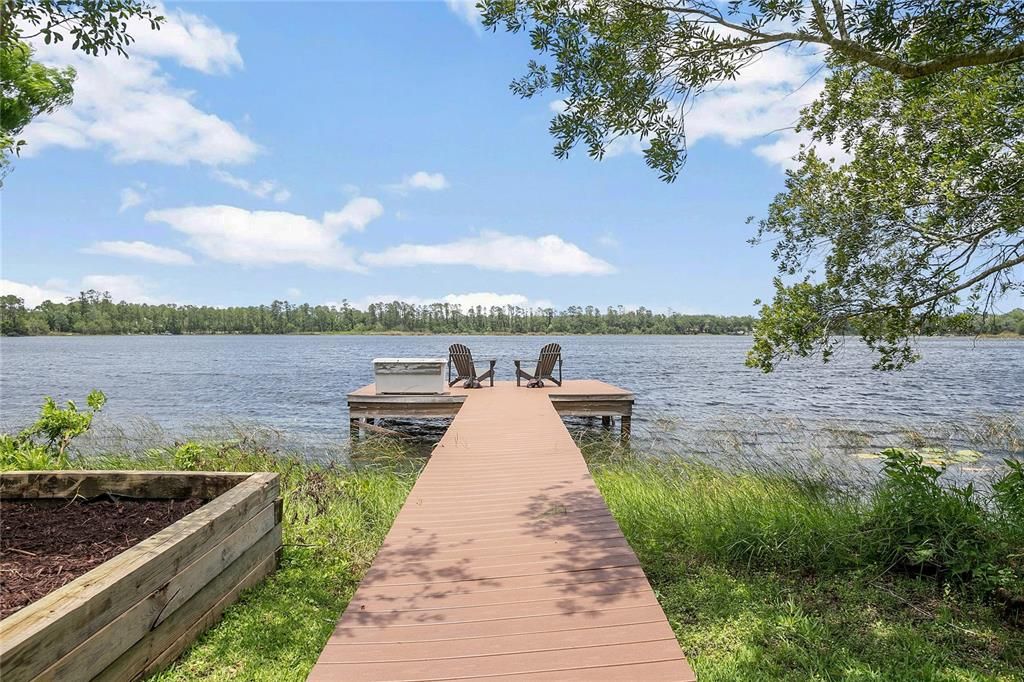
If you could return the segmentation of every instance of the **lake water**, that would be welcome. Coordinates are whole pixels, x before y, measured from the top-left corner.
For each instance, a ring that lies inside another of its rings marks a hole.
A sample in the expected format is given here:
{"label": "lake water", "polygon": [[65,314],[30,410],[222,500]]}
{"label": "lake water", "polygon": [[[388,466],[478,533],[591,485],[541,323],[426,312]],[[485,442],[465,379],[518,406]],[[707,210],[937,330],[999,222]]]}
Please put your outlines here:
{"label": "lake water", "polygon": [[345,393],[372,381],[372,357],[444,356],[451,341],[468,342],[478,360],[497,358],[499,379],[513,379],[513,358],[533,358],[542,344],[553,340],[562,344],[566,378],[597,378],[632,390],[638,395],[633,425],[638,439],[653,448],[764,453],[821,451],[853,453],[917,440],[916,431],[929,441],[956,447],[974,447],[994,457],[1007,453],[1006,425],[1024,420],[1024,341],[1011,339],[921,339],[922,361],[900,374],[871,371],[871,356],[852,338],[832,364],[804,360],[785,364],[769,376],[743,366],[750,338],[707,336],[644,337],[596,336],[562,337],[240,336],[33,337],[0,339],[0,428],[10,431],[32,422],[43,396],[81,401],[92,388],[102,389],[110,399],[96,426],[96,440],[113,435],[133,441],[157,441],[224,428],[228,422],[263,425],[280,431],[283,445],[315,452],[336,448],[347,440]]}

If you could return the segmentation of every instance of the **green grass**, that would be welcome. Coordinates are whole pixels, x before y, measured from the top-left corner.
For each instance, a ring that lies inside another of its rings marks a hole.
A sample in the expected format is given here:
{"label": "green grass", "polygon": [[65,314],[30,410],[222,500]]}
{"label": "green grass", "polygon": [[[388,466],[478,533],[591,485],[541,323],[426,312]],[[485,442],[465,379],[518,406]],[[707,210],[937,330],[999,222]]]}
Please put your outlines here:
{"label": "green grass", "polygon": [[[703,682],[757,680],[909,680],[932,681],[1024,680],[1024,629],[998,603],[987,601],[985,591],[940,574],[911,577],[879,562],[895,542],[871,525],[881,501],[901,500],[898,488],[857,498],[822,477],[809,480],[799,473],[726,471],[677,459],[651,461],[599,442],[583,445],[595,479],[646,571],[680,643]],[[281,566],[267,581],[249,591],[158,680],[304,680],[399,510],[422,464],[403,446],[378,439],[363,449],[357,468],[307,463],[298,457],[271,453],[258,446],[186,446],[130,457],[91,458],[76,465],[97,468],[184,468],[281,472],[285,503],[285,544]],[[1012,533],[986,512],[978,512],[986,525],[977,533],[1005,553],[997,539],[1010,537],[1012,569],[1020,568],[1023,527]],[[935,491],[924,488],[922,494],[929,500]]]}
{"label": "green grass", "polygon": [[907,577],[873,563],[872,535],[864,523],[872,513],[872,500],[844,496],[819,483],[801,481],[797,476],[766,473],[732,473],[678,461],[655,463],[626,458],[592,462],[595,479],[645,569],[682,646],[702,682],[748,680],[1024,680],[1024,631],[1008,622],[999,605],[986,603],[982,596],[932,577]]}

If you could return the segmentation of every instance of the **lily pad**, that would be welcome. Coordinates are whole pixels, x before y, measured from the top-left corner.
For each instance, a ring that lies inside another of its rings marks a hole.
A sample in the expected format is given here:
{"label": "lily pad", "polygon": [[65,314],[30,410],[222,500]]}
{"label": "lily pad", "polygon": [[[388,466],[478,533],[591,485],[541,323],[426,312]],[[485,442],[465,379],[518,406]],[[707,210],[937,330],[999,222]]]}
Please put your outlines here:
{"label": "lily pad", "polygon": [[[977,450],[967,449],[950,450],[936,446],[929,446],[921,448],[912,451],[921,457],[924,464],[935,467],[941,467],[953,464],[970,464],[976,462],[985,455]],[[875,460],[880,459],[880,453],[861,452],[852,454],[855,458],[866,460]]]}

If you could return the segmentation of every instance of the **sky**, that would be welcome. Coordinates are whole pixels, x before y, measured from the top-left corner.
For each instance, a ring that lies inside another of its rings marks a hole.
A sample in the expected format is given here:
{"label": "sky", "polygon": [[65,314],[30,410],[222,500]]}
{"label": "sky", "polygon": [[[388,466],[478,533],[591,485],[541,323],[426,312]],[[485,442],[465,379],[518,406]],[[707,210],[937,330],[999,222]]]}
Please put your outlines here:
{"label": "sky", "polygon": [[109,291],[116,300],[226,306],[285,300],[315,304],[387,300],[535,306],[620,305],[690,313],[754,314],[756,298],[770,298],[774,269],[767,247],[751,247],[749,216],[761,216],[784,182],[784,168],[800,140],[788,127],[821,87],[818,58],[773,51],[737,80],[701,98],[687,117],[689,160],[676,183],[666,184],[642,162],[640,140],[619,139],[600,163],[576,149],[567,161],[554,158],[547,124],[560,105],[555,93],[522,101],[507,87],[533,56],[527,36],[484,31],[472,3],[453,0],[433,2],[192,2],[159,6],[168,21],[158,33],[136,27],[130,57],[89,57],[60,46],[37,45],[37,58],[51,65],[72,64],[78,71],[73,105],[32,122],[23,135],[28,144],[5,182],[0,205],[2,293],[16,293],[30,306],[90,289]]}

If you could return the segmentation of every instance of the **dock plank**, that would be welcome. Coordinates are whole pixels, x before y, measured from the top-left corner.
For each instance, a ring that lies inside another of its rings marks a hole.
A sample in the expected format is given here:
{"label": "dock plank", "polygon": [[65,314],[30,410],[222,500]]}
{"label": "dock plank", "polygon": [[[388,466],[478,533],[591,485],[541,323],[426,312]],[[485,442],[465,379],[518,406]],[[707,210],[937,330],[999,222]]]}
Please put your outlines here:
{"label": "dock plank", "polygon": [[[438,445],[308,678],[312,680],[695,680],[693,674],[639,564],[589,474],[588,468],[552,401],[561,396],[586,396],[589,400],[632,399],[631,393],[594,380],[535,390],[516,387],[509,381],[479,390],[452,389],[462,405]],[[350,395],[372,397],[372,384]]]}

